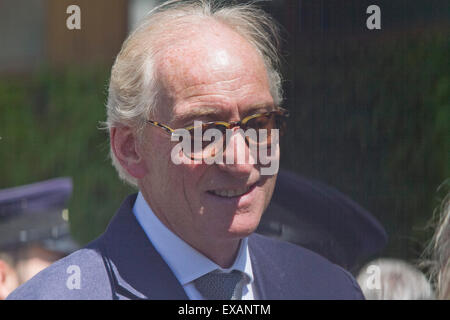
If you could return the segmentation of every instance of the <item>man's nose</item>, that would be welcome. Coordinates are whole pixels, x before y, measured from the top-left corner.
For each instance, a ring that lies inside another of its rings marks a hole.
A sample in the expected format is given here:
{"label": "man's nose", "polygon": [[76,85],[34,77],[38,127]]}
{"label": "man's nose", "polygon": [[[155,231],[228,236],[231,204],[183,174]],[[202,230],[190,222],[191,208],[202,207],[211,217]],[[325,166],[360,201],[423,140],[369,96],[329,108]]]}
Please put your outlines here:
{"label": "man's nose", "polygon": [[256,162],[255,155],[251,151],[249,147],[246,142],[244,131],[238,127],[230,129],[224,137],[226,144],[225,150],[223,154],[223,162],[218,164],[219,168],[232,174],[236,176],[249,176]]}

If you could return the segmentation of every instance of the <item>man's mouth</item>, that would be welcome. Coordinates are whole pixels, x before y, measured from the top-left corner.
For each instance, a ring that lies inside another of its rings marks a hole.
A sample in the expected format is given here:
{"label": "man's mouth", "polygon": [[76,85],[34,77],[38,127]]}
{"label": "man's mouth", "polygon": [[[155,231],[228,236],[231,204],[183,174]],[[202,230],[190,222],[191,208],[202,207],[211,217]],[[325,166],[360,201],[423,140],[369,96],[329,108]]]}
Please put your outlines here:
{"label": "man's mouth", "polygon": [[247,193],[257,184],[252,185],[240,188],[234,189],[211,190],[207,192],[209,193],[220,197],[227,198],[238,197]]}

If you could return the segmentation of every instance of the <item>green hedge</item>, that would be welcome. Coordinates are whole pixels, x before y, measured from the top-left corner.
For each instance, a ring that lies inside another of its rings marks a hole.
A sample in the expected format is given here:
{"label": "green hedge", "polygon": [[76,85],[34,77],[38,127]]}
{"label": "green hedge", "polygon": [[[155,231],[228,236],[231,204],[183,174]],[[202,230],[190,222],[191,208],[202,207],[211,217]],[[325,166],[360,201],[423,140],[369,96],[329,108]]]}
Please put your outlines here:
{"label": "green hedge", "polygon": [[287,76],[287,105],[294,115],[291,123],[286,145],[296,146],[285,153],[284,165],[306,176],[324,181],[348,194],[378,217],[386,228],[390,237],[390,246],[385,254],[407,258],[417,257],[433,232],[426,227],[439,200],[437,189],[450,175],[450,66],[448,56],[450,49],[450,34],[445,28],[441,30],[409,31],[402,30],[392,34],[332,37],[325,35],[315,38],[301,38],[296,40],[297,48],[288,56],[289,69]]}
{"label": "green hedge", "polygon": [[70,70],[62,72],[43,71],[31,78],[5,78],[0,81],[0,108],[1,112],[0,125],[1,146],[0,161],[0,188],[9,187],[61,176],[69,176],[73,178],[74,190],[69,207],[71,227],[75,238],[82,243],[86,243],[103,231],[109,219],[115,211],[125,195],[133,191],[119,181],[108,157],[108,142],[106,132],[99,130],[99,122],[105,120],[105,99],[107,87],[108,74],[106,70]]}

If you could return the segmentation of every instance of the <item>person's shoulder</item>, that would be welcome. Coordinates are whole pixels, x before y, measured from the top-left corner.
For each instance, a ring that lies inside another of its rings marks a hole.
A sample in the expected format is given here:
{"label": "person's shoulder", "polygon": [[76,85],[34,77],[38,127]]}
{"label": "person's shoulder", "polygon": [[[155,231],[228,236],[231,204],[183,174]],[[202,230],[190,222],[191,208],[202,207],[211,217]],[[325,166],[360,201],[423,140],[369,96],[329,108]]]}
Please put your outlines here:
{"label": "person's shoulder", "polygon": [[40,272],[31,279],[14,290],[7,298],[9,300],[69,300],[98,299],[110,299],[111,295],[110,283],[101,254],[96,244],[93,243],[59,260]]}
{"label": "person's shoulder", "polygon": [[318,297],[322,297],[326,299],[364,299],[362,292],[354,277],[345,269],[335,264],[318,254],[310,250],[295,244],[268,237],[255,233],[250,237],[249,246],[261,256],[265,256],[267,261],[270,261],[270,267],[273,269],[279,269],[280,273],[285,274],[286,285],[301,288],[304,290],[316,293]]}

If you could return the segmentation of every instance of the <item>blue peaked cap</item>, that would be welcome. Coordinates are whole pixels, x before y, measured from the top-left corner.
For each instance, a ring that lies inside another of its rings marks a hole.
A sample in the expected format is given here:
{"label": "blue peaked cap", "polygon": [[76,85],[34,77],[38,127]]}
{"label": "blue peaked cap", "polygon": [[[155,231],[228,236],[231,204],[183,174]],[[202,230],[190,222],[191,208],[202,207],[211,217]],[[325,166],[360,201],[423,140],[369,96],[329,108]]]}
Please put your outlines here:
{"label": "blue peaked cap", "polygon": [[33,243],[38,243],[49,250],[65,253],[69,253],[77,249],[78,245],[74,242],[70,235],[68,220],[68,214],[64,216],[63,211],[67,206],[68,201],[71,196],[73,187],[71,178],[63,177],[21,186],[0,190],[0,249],[19,247]]}

